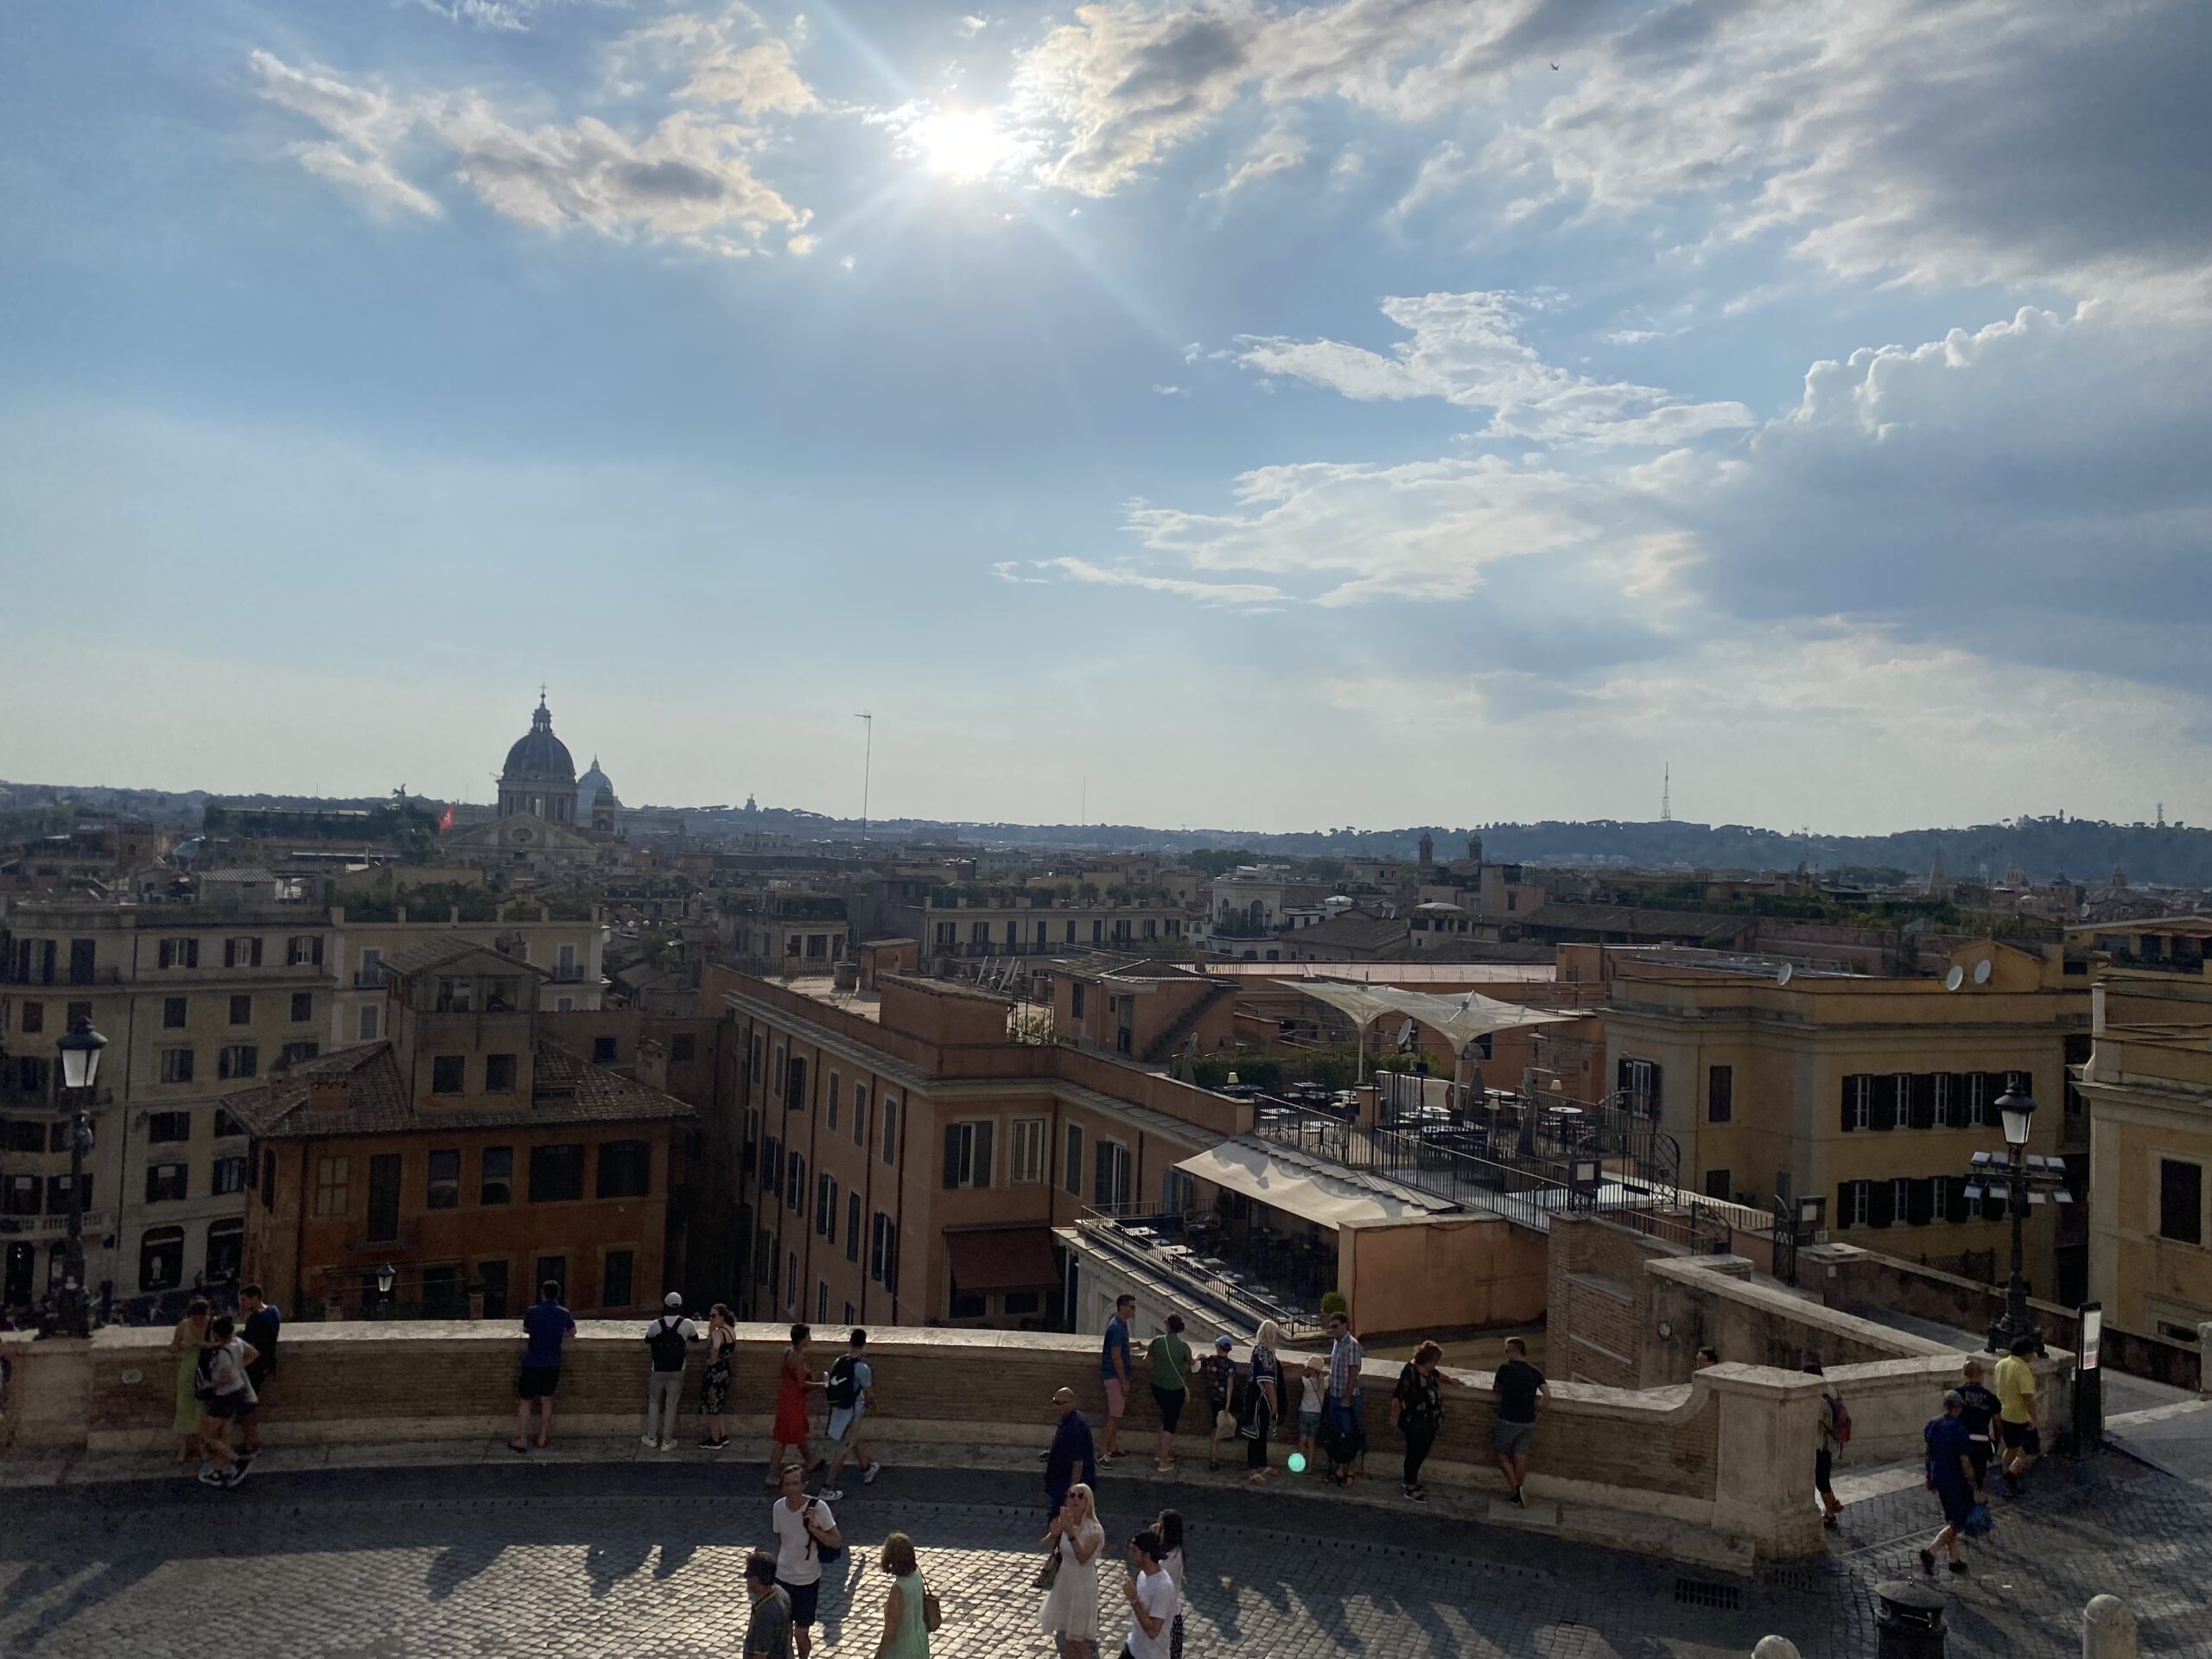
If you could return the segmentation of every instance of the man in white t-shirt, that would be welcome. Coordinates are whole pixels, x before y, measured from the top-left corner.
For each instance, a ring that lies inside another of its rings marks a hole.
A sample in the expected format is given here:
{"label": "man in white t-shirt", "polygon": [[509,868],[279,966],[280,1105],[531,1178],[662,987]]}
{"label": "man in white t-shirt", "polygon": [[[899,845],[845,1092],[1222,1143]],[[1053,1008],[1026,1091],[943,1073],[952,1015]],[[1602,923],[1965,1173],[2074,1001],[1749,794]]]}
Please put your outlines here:
{"label": "man in white t-shirt", "polygon": [[642,1444],[664,1451],[673,1449],[690,1345],[700,1338],[696,1325],[683,1316],[683,1296],[671,1291],[664,1299],[664,1313],[646,1328],[644,1338],[649,1352],[648,1408]]}
{"label": "man in white t-shirt", "polygon": [[827,1501],[841,1501],[844,1496],[838,1484],[848,1458],[859,1457],[864,1484],[872,1484],[880,1471],[880,1459],[871,1459],[859,1438],[861,1422],[874,1404],[873,1369],[864,1357],[868,1338],[865,1330],[856,1328],[851,1331],[848,1354],[839,1357],[830,1370],[824,1387],[829,1404],[828,1434],[836,1449],[819,1497]]}
{"label": "man in white t-shirt", "polygon": [[842,1541],[829,1506],[805,1494],[803,1471],[794,1463],[782,1470],[782,1493],[771,1511],[777,1543],[776,1583],[785,1591],[791,1601],[796,1659],[809,1659],[822,1572],[820,1548],[842,1548]]}
{"label": "man in white t-shirt", "polygon": [[1147,1529],[1136,1534],[1131,1543],[1132,1576],[1124,1581],[1123,1592],[1132,1614],[1132,1626],[1122,1651],[1122,1659],[1171,1659],[1173,1627],[1180,1599],[1172,1576],[1160,1563],[1163,1543],[1156,1531]]}

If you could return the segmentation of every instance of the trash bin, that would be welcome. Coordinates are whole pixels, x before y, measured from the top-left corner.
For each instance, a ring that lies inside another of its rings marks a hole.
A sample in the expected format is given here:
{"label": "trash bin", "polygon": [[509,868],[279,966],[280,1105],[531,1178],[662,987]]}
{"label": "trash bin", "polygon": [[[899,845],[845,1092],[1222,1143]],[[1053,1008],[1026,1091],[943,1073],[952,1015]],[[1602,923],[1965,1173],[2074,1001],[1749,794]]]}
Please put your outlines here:
{"label": "trash bin", "polygon": [[1876,1586],[1877,1613],[1877,1659],[1945,1659],[1947,1633],[1943,1615],[1944,1598],[1932,1587],[1914,1580],[1885,1581]]}

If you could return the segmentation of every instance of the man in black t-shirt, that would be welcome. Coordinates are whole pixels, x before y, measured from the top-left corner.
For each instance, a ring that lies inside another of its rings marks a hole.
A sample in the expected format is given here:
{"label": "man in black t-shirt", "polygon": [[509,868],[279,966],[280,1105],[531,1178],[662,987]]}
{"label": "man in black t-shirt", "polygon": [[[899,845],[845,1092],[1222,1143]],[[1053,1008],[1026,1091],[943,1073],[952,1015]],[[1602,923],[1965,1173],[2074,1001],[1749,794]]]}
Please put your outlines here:
{"label": "man in black t-shirt", "polygon": [[250,1460],[260,1448],[257,1414],[259,1396],[276,1367],[276,1351],[281,1325],[280,1311],[265,1300],[260,1285],[249,1283],[239,1289],[239,1307],[244,1319],[239,1334],[256,1357],[246,1370],[251,1402],[240,1419],[243,1458]]}
{"label": "man in black t-shirt", "polygon": [[1505,1360],[1495,1375],[1493,1386],[1497,1399],[1494,1437],[1495,1462],[1508,1482],[1510,1501],[1517,1506],[1525,1506],[1522,1494],[1540,1398],[1549,1398],[1544,1374],[1527,1361],[1525,1342],[1515,1337],[1505,1343]]}
{"label": "man in black t-shirt", "polygon": [[1987,1469],[1992,1458],[1992,1425],[2000,1408],[1999,1398],[1985,1385],[1983,1369],[1979,1360],[1969,1358],[1963,1367],[1964,1380],[1955,1391],[1961,1400],[1961,1421],[1965,1424],[1969,1436],[1969,1452],[1977,1487],[1985,1484]]}

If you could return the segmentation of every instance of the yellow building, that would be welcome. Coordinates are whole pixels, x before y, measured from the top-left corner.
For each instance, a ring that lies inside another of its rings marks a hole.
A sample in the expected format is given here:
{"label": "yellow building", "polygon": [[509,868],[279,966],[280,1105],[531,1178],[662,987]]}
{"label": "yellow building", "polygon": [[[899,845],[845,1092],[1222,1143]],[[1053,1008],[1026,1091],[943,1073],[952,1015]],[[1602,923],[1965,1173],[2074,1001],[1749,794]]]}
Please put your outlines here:
{"label": "yellow building", "polygon": [[[2060,954],[1984,942],[1956,951],[1947,975],[1923,979],[1826,974],[1717,954],[1659,950],[1606,956],[1608,1077],[1631,1104],[1655,1115],[1680,1146],[1681,1187],[1770,1208],[1777,1197],[1824,1198],[1828,1238],[1995,1280],[2009,1263],[2010,1231],[2003,1201],[1966,1196],[1972,1154],[2003,1147],[1995,1102],[2009,1084],[2025,1084],[2037,1102],[2030,1151],[2086,1159],[2086,1121],[2066,1068],[2088,1057],[2089,995],[2087,964]],[[2030,1216],[2026,1269],[2037,1294],[2076,1300],[2086,1286],[2081,1205],[2040,1205]]]}
{"label": "yellow building", "polygon": [[2212,1315],[2212,1212],[2208,1212],[2208,1169],[2212,1167],[2212,988],[2199,963],[2196,973],[2102,969],[2094,985],[2094,1052],[2078,1085],[2088,1106],[2091,1135],[2090,1289],[2113,1325],[2191,1345]]}

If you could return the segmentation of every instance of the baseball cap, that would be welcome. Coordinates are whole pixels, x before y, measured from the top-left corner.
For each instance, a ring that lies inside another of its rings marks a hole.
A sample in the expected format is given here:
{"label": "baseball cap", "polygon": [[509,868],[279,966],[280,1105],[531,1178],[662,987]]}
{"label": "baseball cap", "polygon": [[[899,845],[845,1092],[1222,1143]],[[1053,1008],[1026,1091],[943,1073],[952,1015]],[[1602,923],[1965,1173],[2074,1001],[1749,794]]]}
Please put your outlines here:
{"label": "baseball cap", "polygon": [[664,1306],[671,1309],[680,1308],[683,1304],[683,1299],[680,1293],[671,1291],[664,1297]]}
{"label": "baseball cap", "polygon": [[1224,1351],[1229,1351],[1233,1345],[1232,1338],[1227,1334],[1221,1334],[1217,1337],[1215,1344],[1217,1349]]}

